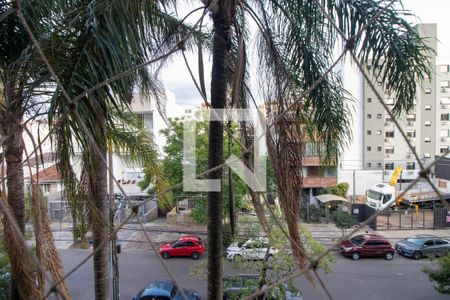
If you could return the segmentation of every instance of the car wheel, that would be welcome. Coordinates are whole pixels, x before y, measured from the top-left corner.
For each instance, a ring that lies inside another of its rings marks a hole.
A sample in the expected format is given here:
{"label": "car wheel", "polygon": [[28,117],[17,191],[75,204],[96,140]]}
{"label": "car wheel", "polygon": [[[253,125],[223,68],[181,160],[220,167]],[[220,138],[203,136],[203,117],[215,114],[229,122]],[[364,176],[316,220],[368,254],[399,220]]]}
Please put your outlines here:
{"label": "car wheel", "polygon": [[390,252],[389,252],[385,254],[385,259],[388,260],[392,260],[394,256],[394,253]]}
{"label": "car wheel", "polygon": [[355,260],[359,260],[360,256],[360,254],[356,252],[352,253],[352,259]]}
{"label": "car wheel", "polygon": [[414,251],[413,258],[417,260],[422,258],[422,254],[420,252],[416,251],[415,253]]}
{"label": "car wheel", "polygon": [[163,252],[161,255],[163,259],[167,259],[171,256],[166,252]]}
{"label": "car wheel", "polygon": [[199,253],[197,252],[193,252],[191,255],[191,257],[195,260],[197,260],[199,257]]}
{"label": "car wheel", "polygon": [[238,255],[234,255],[233,257],[233,261],[238,261],[238,262],[242,260],[242,256],[237,254]]}

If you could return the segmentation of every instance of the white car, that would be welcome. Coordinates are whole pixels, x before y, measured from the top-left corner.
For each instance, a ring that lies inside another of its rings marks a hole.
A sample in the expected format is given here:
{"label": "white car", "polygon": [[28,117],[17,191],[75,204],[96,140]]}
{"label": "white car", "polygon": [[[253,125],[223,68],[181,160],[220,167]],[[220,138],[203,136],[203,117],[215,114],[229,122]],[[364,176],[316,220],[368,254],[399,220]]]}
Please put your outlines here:
{"label": "white car", "polygon": [[260,260],[269,259],[278,252],[278,249],[273,248],[269,246],[269,242],[268,238],[262,237],[255,238],[245,241],[240,247],[237,241],[233,243],[226,249],[226,255],[227,259],[234,260],[237,258],[240,258],[250,260]]}

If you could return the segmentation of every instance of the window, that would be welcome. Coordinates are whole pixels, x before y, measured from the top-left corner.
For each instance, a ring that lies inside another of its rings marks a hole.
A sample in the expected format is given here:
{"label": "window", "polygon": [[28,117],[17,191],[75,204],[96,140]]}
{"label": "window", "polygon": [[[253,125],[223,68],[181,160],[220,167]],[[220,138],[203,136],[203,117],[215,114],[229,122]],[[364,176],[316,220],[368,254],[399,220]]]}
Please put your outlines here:
{"label": "window", "polygon": [[432,106],[428,104],[429,105],[425,105],[425,110],[431,110]]}
{"label": "window", "polygon": [[367,167],[370,168],[371,168],[371,163],[367,163]]}
{"label": "window", "polygon": [[367,148],[367,151],[371,152],[369,151],[371,151],[371,147],[369,145]]}
{"label": "window", "polygon": [[394,105],[394,99],[392,98],[388,98],[390,99],[386,99],[385,103],[388,105]]}
{"label": "window", "polygon": [[367,118],[370,119],[371,119],[371,114],[367,114]]}
{"label": "window", "polygon": [[392,122],[392,118],[390,116],[386,116],[386,122]]}
{"label": "window", "polygon": [[449,86],[449,81],[441,81],[440,85],[442,89],[443,88],[448,88]]}
{"label": "window", "polygon": [[444,240],[438,239],[436,240],[435,241],[436,245],[444,245],[448,244],[448,242]]}
{"label": "window", "polygon": [[40,186],[44,194],[47,194],[51,192],[51,184],[40,184]]}
{"label": "window", "polygon": [[385,154],[393,154],[394,152],[394,147],[392,146],[386,146],[385,149]]}
{"label": "window", "polygon": [[385,133],[385,137],[388,138],[394,138],[394,131],[386,131]]}
{"label": "window", "polygon": [[441,114],[441,121],[449,121],[449,114],[445,113],[447,114]]}
{"label": "window", "polygon": [[385,170],[394,170],[394,163],[385,163]]}
{"label": "window", "polygon": [[447,129],[443,130],[440,130],[440,137],[449,137],[449,130],[445,130]]}
{"label": "window", "polygon": [[407,162],[406,165],[406,170],[415,170],[415,162]]}
{"label": "window", "polygon": [[371,135],[371,130],[367,130],[367,135]]}
{"label": "window", "polygon": [[377,130],[377,135],[381,135],[382,134],[382,130]]}
{"label": "window", "polygon": [[416,121],[416,115],[414,114],[408,114],[406,117],[406,118],[408,122],[412,122]]}
{"label": "window", "polygon": [[382,163],[377,163],[377,168],[381,168],[382,167]]}
{"label": "window", "polygon": [[412,131],[407,131],[406,134],[408,138],[415,138],[416,136],[416,131],[414,130]]}
{"label": "window", "polygon": [[440,147],[440,154],[444,154],[447,153],[447,152],[449,148],[447,147]]}
{"label": "window", "polygon": [[443,73],[448,73],[450,70],[450,66],[448,65],[441,65],[440,67],[440,71]]}
{"label": "window", "polygon": [[426,126],[431,126],[431,121],[425,121],[424,124]]}
{"label": "window", "polygon": [[432,91],[431,88],[426,88],[425,90],[425,94],[431,94]]}
{"label": "window", "polygon": [[446,105],[450,104],[450,98],[448,97],[441,97],[440,101],[442,105]]}
{"label": "window", "polygon": [[382,114],[377,114],[377,119],[381,119],[382,118]]}
{"label": "window", "polygon": [[434,241],[433,240],[429,240],[425,242],[424,245],[425,246],[434,246]]}
{"label": "window", "polygon": [[381,152],[382,148],[383,147],[377,147],[377,151],[380,152]]}
{"label": "window", "polygon": [[187,241],[186,244],[187,247],[193,247],[197,245],[192,241]]}
{"label": "window", "polygon": [[372,102],[372,99],[371,98],[367,98],[367,102],[370,103]]}
{"label": "window", "polygon": [[431,141],[431,137],[425,137],[424,140],[425,143],[430,143]]}

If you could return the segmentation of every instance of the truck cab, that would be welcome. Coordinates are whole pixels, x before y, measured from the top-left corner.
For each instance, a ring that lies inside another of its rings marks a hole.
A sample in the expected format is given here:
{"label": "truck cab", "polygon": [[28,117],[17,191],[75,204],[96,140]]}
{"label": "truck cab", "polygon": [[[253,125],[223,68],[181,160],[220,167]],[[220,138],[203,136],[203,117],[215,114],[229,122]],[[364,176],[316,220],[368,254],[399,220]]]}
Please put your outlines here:
{"label": "truck cab", "polygon": [[381,183],[377,184],[366,191],[367,201],[367,205],[377,210],[382,210],[386,207],[391,205],[396,199],[395,188],[388,184]]}

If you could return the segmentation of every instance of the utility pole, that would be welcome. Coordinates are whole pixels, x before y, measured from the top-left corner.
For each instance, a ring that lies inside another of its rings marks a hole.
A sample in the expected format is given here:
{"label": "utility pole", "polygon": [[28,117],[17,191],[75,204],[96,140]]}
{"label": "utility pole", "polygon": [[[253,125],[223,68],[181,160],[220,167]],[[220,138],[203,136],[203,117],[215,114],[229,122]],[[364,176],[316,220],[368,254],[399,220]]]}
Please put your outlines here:
{"label": "utility pole", "polygon": [[353,170],[353,189],[352,204],[355,204],[356,200],[355,202],[356,199],[355,199],[356,181],[356,170]]}
{"label": "utility pole", "polygon": [[[113,235],[115,236],[110,240],[110,262],[111,276],[111,300],[119,300],[120,296],[119,289],[119,272],[118,267],[117,244],[117,235]],[[114,182],[113,177],[109,173],[109,182],[110,214],[110,232],[112,233],[114,230],[114,223],[115,217],[117,210],[115,203],[114,190]],[[113,171],[113,159],[112,146],[110,142],[108,149],[108,163],[111,174]]]}

